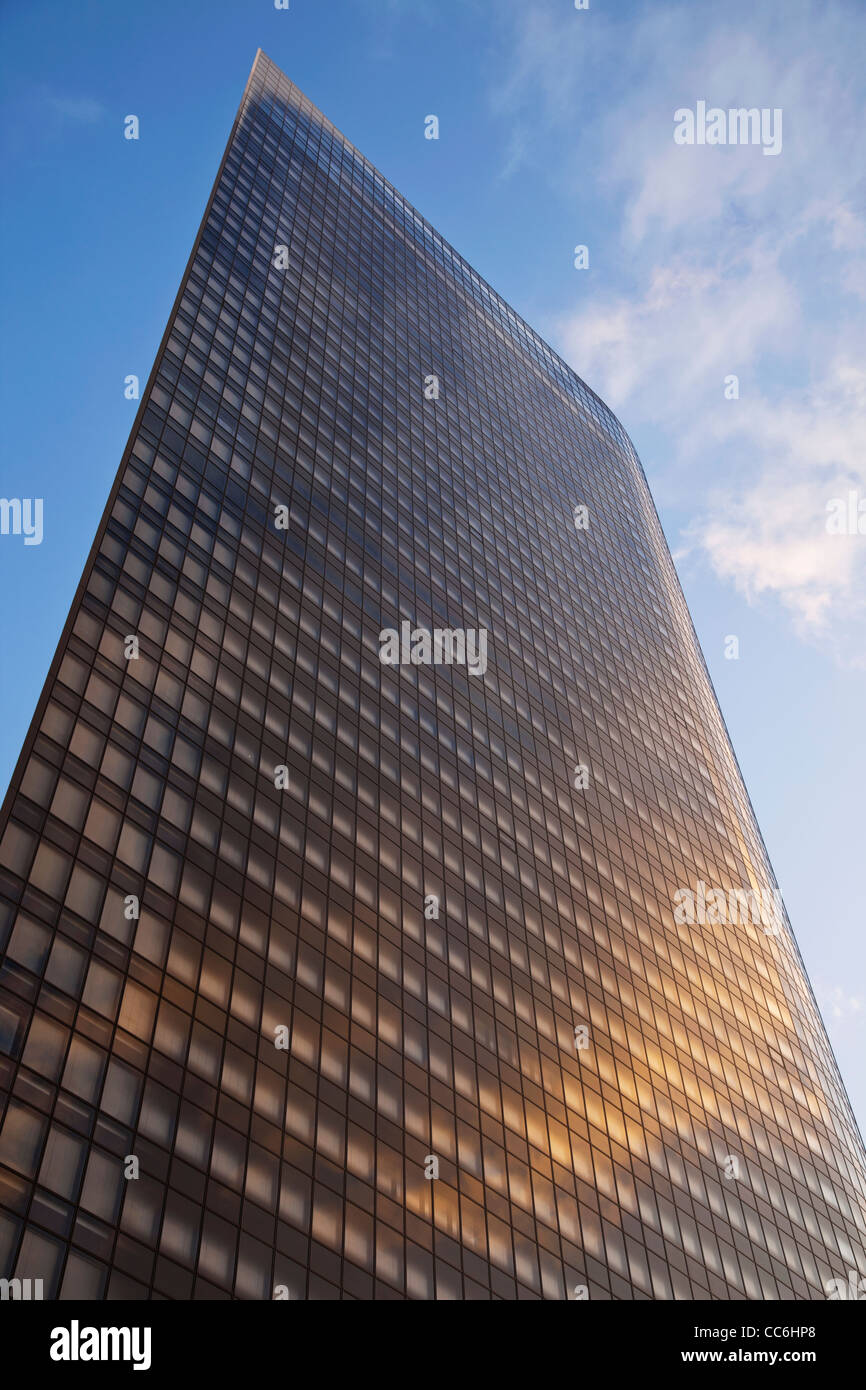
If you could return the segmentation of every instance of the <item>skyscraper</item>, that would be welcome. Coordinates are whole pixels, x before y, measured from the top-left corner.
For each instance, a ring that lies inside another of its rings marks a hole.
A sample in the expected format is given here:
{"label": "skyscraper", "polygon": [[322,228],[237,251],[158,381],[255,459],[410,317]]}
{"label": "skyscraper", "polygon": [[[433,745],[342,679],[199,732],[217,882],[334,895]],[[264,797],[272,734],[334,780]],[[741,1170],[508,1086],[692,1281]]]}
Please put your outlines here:
{"label": "skyscraper", "polygon": [[613,414],[260,52],[136,420],[0,820],[3,1126],[0,1135],[0,1266],[8,1279],[41,1280],[45,1298],[825,1299],[829,1282],[866,1276],[864,1150],[783,908],[637,455]]}

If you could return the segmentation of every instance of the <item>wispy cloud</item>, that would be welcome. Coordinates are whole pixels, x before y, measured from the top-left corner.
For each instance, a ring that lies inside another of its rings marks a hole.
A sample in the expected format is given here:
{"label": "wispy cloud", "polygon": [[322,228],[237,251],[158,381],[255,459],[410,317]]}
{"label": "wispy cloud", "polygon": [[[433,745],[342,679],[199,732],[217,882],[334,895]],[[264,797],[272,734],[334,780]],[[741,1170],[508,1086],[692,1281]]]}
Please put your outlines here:
{"label": "wispy cloud", "polygon": [[720,491],[710,507],[697,517],[687,534],[705,550],[716,572],[749,598],[774,593],[790,613],[800,634],[827,641],[843,661],[866,666],[866,645],[862,639],[866,613],[866,534],[828,534],[828,504],[853,492],[866,499],[866,368],[841,356],[828,364],[826,372],[799,398],[743,400],[727,416],[727,428],[719,427],[719,437],[734,448],[757,452],[754,480]]}
{"label": "wispy cloud", "polygon": [[[639,18],[589,11],[575,19],[556,5],[538,5],[515,21],[513,62],[491,99],[497,112],[511,117],[506,173],[532,156],[536,140],[561,142],[560,190],[572,180],[584,198],[604,201],[617,243],[613,276],[580,278],[581,305],[560,315],[553,328],[562,352],[637,433],[645,428],[655,442],[652,474],[676,480],[678,496],[692,514],[679,555],[706,561],[750,600],[776,599],[804,637],[826,643],[844,660],[866,661],[866,536],[828,535],[825,503],[854,487],[866,498],[866,402],[862,300],[866,297],[866,189],[859,146],[866,109],[866,83],[854,55],[866,46],[866,11],[853,5],[795,0],[779,15],[735,0],[718,20],[706,7],[657,4]],[[781,108],[785,135],[780,156],[769,160],[756,147],[677,146],[673,140],[673,112],[702,100],[721,107]],[[739,377],[739,399],[724,399],[724,378]],[[607,74],[608,90],[600,91],[598,73]]]}
{"label": "wispy cloud", "polygon": [[48,104],[55,114],[65,121],[78,124],[92,124],[101,120],[106,113],[106,108],[99,102],[92,98],[86,97],[73,98],[54,95],[48,95],[47,100]]}
{"label": "wispy cloud", "polygon": [[852,1019],[862,1020],[866,1018],[866,1006],[862,997],[851,994],[841,987],[818,986],[816,996],[824,1014],[829,1019],[837,1020]]}

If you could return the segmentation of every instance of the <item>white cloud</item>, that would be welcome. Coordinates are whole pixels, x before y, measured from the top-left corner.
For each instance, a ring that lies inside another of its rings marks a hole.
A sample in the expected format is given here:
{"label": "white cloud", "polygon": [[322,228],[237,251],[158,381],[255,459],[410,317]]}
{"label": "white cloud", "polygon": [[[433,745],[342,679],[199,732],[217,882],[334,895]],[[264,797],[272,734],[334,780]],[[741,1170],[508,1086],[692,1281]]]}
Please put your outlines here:
{"label": "white cloud", "polygon": [[643,296],[598,297],[587,309],[563,317],[558,326],[558,339],[566,355],[614,409],[639,399],[650,418],[678,424],[696,402],[696,393],[721,395],[724,376],[744,372],[761,352],[770,351],[798,326],[797,303],[772,256],[755,247],[746,254],[709,261],[699,257],[656,265],[649,273],[649,282]]}
{"label": "white cloud", "polygon": [[763,398],[728,403],[727,427],[718,434],[748,451],[744,481],[734,488],[720,491],[689,528],[690,538],[702,547],[717,574],[750,598],[773,593],[790,613],[800,634],[829,641],[840,658],[856,665],[866,664],[863,630],[866,617],[866,535],[829,534],[827,504],[834,498],[846,499],[850,490],[866,500],[866,370],[841,357],[830,363],[824,376],[799,400],[770,401]]}
{"label": "white cloud", "polygon": [[849,994],[840,986],[834,987],[819,987],[817,994],[818,1001],[826,1017],[836,1020],[847,1019],[859,1019],[866,1018],[866,1013],[863,997]]}
{"label": "white cloud", "polygon": [[[536,6],[517,23],[520,41],[511,69],[497,89],[494,109],[511,115],[510,164],[531,158],[535,142],[559,140],[564,154],[558,189],[580,179],[581,197],[603,202],[618,254],[605,247],[606,275],[580,276],[580,307],[558,315],[553,339],[578,372],[616,409],[631,433],[653,438],[652,474],[692,515],[681,554],[702,558],[750,600],[776,599],[802,636],[828,644],[843,660],[866,663],[866,537],[826,534],[826,502],[854,487],[866,497],[866,402],[862,300],[866,297],[866,205],[861,152],[866,83],[855,55],[866,47],[866,10],[844,4],[792,0],[780,25],[777,13],[734,2],[718,19],[704,7],[656,4],[638,20],[595,12],[591,26],[567,23],[559,6]],[[682,147],[673,142],[673,112],[702,99],[716,106],[783,109],[782,154],[766,159],[758,147]],[[740,380],[740,399],[724,400],[723,379],[733,372]],[[608,89],[600,92],[596,70],[606,73]]]}

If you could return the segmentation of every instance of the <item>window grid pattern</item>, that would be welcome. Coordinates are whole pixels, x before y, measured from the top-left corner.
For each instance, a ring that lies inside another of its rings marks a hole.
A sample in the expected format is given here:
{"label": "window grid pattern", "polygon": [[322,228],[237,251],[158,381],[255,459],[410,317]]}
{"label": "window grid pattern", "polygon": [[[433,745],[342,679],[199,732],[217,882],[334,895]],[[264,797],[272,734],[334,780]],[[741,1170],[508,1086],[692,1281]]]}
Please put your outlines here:
{"label": "window grid pattern", "polygon": [[[688,927],[674,920],[675,890],[695,883],[775,885],[638,458],[609,410],[262,54],[258,55],[140,415],[0,821],[0,1083],[0,1269],[44,1280],[46,1296],[96,1298],[315,1298],[596,1298],[822,1299],[826,1279],[866,1271],[864,1150],[790,929]],[[488,629],[490,662],[483,680],[458,667],[383,667],[377,634],[402,623]],[[574,531],[575,504],[589,507],[590,529]],[[589,788],[573,789],[575,764],[591,768]],[[441,899],[439,920],[424,919],[427,894]],[[439,400],[424,399],[428,374],[441,380]],[[124,659],[127,635],[138,635],[139,658]],[[288,507],[288,530],[274,527],[275,506]],[[590,1047],[575,1049],[576,1026],[588,1026]],[[288,766],[288,788],[274,787],[275,766]]]}

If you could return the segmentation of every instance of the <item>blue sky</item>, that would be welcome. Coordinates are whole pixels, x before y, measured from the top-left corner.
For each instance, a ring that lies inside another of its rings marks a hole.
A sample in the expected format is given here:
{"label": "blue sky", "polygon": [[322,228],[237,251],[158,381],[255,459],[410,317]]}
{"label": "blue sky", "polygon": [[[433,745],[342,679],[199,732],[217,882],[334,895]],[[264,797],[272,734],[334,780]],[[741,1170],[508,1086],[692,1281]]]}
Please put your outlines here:
{"label": "blue sky", "polygon": [[[851,489],[866,497],[866,186],[862,157],[866,8],[860,3],[635,3],[597,0],[578,13],[570,0],[354,0],[296,0],[282,13],[268,0],[151,0],[147,3],[0,3],[2,199],[2,495],[45,498],[45,538],[39,547],[0,537],[0,783],[10,776],[135,413],[122,388],[128,372],[147,378],[256,49],[260,46],[617,411],[643,459],[741,766],[862,1129],[866,1124],[866,955],[862,874],[866,772],[866,536],[828,536],[825,503]],[[719,107],[781,108],[784,146],[776,158],[755,147],[677,147],[672,139],[674,111],[703,99]],[[121,138],[126,114],[140,116],[141,140]],[[440,140],[423,139],[424,116],[439,116]],[[573,269],[575,244],[589,246],[589,269]],[[739,660],[724,659],[726,636],[739,637]],[[739,399],[724,399],[727,375],[739,376]]]}

